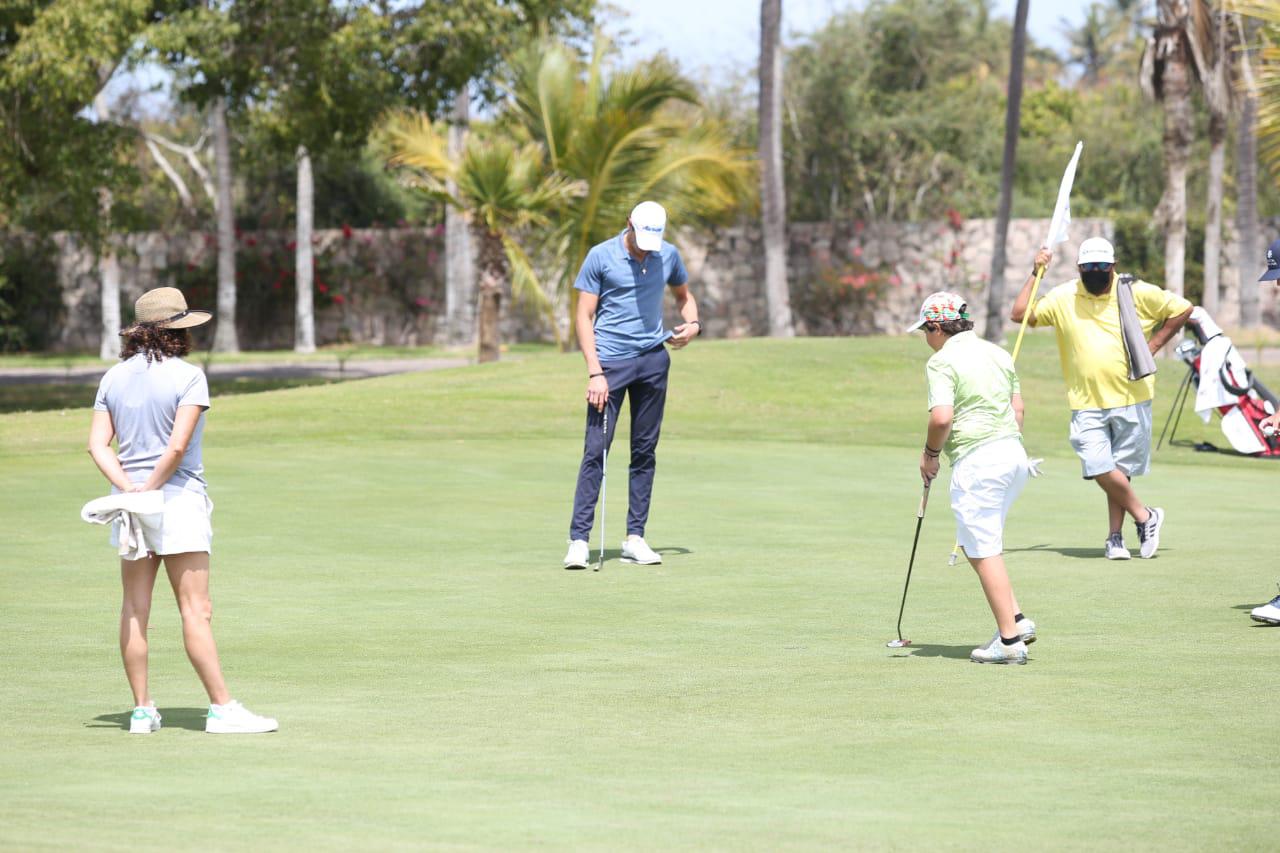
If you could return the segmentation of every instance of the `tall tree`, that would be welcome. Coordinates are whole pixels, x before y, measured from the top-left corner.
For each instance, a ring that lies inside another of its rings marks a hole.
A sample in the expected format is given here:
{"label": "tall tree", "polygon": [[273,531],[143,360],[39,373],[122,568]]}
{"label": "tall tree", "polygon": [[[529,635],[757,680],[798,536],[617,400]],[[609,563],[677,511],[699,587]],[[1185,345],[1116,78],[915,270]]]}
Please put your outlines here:
{"label": "tall tree", "polygon": [[[105,360],[113,360],[119,357],[121,346],[118,332],[122,327],[121,317],[120,268],[111,228],[113,203],[113,194],[110,187],[104,186],[98,189],[101,213],[105,232],[98,251],[98,266],[100,282],[101,324],[100,357]],[[99,91],[94,100],[94,108],[98,122],[108,122],[110,118],[105,91]]]}
{"label": "tall tree", "polygon": [[235,235],[233,201],[233,185],[234,177],[231,155],[231,142],[227,119],[228,108],[227,97],[214,99],[210,110],[213,133],[215,163],[217,259],[216,324],[213,348],[216,352],[231,353],[238,352],[240,348],[236,323],[236,300]]}
{"label": "tall tree", "polygon": [[787,244],[786,201],[782,147],[782,97],[781,0],[761,0],[759,78],[759,135],[758,152],[761,165],[761,191],[762,231],[765,265],[764,274],[770,336],[791,338],[794,334],[787,277]]}
{"label": "tall tree", "polygon": [[995,342],[1003,340],[1006,309],[1004,286],[1006,259],[1006,242],[1011,210],[1013,184],[1015,176],[1016,150],[1021,121],[1021,106],[1026,46],[1026,22],[1030,0],[1018,0],[1011,43],[1009,77],[1001,174],[1000,197],[996,221],[992,261],[990,270],[986,326],[984,334],[987,340]]}
{"label": "tall tree", "polygon": [[1141,81],[1145,92],[1164,104],[1164,154],[1165,190],[1155,212],[1156,222],[1165,235],[1164,255],[1166,288],[1177,294],[1184,293],[1185,257],[1187,229],[1187,174],[1194,134],[1194,118],[1191,100],[1193,84],[1202,77],[1203,65],[1199,63],[1195,48],[1200,33],[1206,29],[1202,0],[1157,0],[1158,19],[1142,60]]}
{"label": "tall tree", "polygon": [[[446,340],[450,343],[468,343],[475,338],[474,288],[475,284],[472,243],[465,212],[454,205],[447,205],[445,216],[446,294],[445,318]],[[450,160],[457,162],[465,149],[468,131],[470,93],[464,86],[455,96],[448,129],[448,153]],[[451,178],[445,188],[448,193],[457,193]]]}
{"label": "tall tree", "polygon": [[[1257,28],[1254,19],[1236,15],[1235,22],[1241,47],[1239,59],[1242,85],[1240,115],[1237,125],[1237,259],[1240,315],[1239,322],[1242,327],[1251,328],[1260,324],[1260,296],[1254,271],[1259,257],[1257,184],[1258,172],[1257,134],[1258,130],[1258,85],[1253,69],[1254,62],[1252,36]],[[1256,8],[1249,11],[1255,15],[1271,10]],[[1275,22],[1280,26],[1280,14]]]}
{"label": "tall tree", "polygon": [[1204,277],[1202,305],[1212,316],[1218,313],[1220,292],[1220,269],[1226,144],[1229,116],[1233,106],[1231,22],[1229,14],[1221,9],[1209,9],[1207,18],[1208,32],[1197,33],[1200,38],[1199,50],[1205,56],[1207,67],[1203,83],[1204,96],[1209,112],[1209,134],[1210,150],[1204,245]]}

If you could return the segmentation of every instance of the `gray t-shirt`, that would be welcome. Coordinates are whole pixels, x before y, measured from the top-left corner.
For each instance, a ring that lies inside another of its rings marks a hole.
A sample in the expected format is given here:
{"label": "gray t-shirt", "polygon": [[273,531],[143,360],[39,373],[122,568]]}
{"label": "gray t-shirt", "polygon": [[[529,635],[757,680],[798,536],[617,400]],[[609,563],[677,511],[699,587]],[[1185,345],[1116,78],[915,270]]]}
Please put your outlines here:
{"label": "gray t-shirt", "polygon": [[[167,447],[172,433],[178,406],[197,405],[207,410],[210,404],[207,380],[201,369],[176,357],[168,358],[148,363],[144,354],[138,354],[111,368],[101,380],[93,409],[110,413],[118,443],[118,458],[133,483],[145,482]],[[167,484],[203,492],[202,437],[206,414],[202,411],[181,463]]]}

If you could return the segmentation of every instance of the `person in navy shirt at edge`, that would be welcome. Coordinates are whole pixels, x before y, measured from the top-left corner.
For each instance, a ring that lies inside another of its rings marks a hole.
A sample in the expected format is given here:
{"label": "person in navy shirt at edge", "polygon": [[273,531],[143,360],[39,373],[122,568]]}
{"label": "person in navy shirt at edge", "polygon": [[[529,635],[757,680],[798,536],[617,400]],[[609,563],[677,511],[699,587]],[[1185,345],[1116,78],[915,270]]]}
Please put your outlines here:
{"label": "person in navy shirt at edge", "polygon": [[[611,443],[623,397],[630,395],[631,451],[627,535],[622,545],[622,559],[645,565],[661,563],[661,557],[644,542],[655,468],[656,451],[664,409],[670,360],[664,342],[679,350],[701,332],[697,305],[687,285],[688,275],[677,248],[663,239],[667,212],[655,201],[645,201],[634,207],[624,232],[591,248],[573,286],[580,292],[575,320],[578,339],[588,368],[587,400],[588,404],[584,452],[578,476],[565,569],[585,569],[589,562],[589,539],[602,478],[602,453]],[[684,322],[668,332],[663,327],[663,292],[669,288]],[[608,409],[608,435],[602,428],[606,405]]]}

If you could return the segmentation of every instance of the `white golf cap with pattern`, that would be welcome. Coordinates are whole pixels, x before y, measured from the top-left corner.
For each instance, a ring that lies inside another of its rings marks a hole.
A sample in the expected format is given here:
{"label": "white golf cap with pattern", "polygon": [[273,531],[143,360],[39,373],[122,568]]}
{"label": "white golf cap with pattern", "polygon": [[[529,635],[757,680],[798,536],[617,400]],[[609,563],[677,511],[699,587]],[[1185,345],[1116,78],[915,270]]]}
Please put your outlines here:
{"label": "white golf cap with pattern", "polygon": [[1114,248],[1110,242],[1104,238],[1095,237],[1084,240],[1079,247],[1077,264],[1092,263],[1106,263],[1111,264],[1115,263],[1115,257]]}
{"label": "white golf cap with pattern", "polygon": [[666,213],[664,208],[655,201],[644,201],[637,205],[630,214],[630,222],[634,230],[636,245],[642,251],[657,251],[661,249],[666,222]]}
{"label": "white golf cap with pattern", "polygon": [[921,307],[917,321],[905,330],[909,333],[917,330],[927,323],[938,323],[960,319],[969,319],[966,300],[961,296],[953,292],[940,291],[930,294],[924,301]]}

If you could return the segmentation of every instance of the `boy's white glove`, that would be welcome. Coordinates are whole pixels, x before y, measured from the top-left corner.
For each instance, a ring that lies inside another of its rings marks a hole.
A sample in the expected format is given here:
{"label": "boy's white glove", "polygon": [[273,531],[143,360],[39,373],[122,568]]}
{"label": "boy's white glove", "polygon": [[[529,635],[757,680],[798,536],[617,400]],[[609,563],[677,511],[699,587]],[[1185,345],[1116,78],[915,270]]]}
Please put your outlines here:
{"label": "boy's white glove", "polygon": [[1041,476],[1042,472],[1038,466],[1045,460],[1042,458],[1028,458],[1028,470],[1031,477],[1034,478]]}

